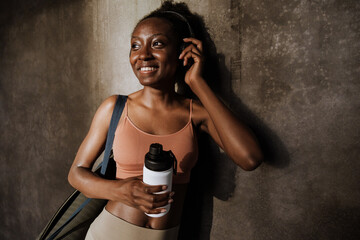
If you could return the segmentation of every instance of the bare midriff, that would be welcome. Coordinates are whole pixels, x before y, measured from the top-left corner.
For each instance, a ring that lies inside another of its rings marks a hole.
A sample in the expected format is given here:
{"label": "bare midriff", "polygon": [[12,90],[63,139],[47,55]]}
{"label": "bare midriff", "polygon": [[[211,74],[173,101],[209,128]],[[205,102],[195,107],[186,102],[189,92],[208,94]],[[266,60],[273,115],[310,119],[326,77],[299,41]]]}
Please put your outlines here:
{"label": "bare midriff", "polygon": [[106,210],[112,214],[128,222],[138,226],[143,227],[155,229],[168,229],[180,225],[182,210],[187,188],[187,184],[174,184],[172,190],[176,194],[171,198],[174,200],[171,204],[169,212],[165,215],[161,217],[156,218],[147,216],[144,212],[138,209],[125,204],[121,202],[109,201],[106,206]]}

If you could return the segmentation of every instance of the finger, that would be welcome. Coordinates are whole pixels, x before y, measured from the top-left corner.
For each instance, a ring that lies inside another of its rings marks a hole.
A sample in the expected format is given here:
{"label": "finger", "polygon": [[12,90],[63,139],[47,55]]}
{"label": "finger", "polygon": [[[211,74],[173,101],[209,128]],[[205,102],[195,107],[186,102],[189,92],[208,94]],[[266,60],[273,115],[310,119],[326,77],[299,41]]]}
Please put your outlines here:
{"label": "finger", "polygon": [[192,38],[184,38],[183,41],[186,42],[190,42],[196,45],[196,46],[202,53],[203,49],[203,46],[202,41],[198,40],[200,39]]}
{"label": "finger", "polygon": [[193,59],[195,63],[196,62],[199,62],[201,58],[201,56],[195,53],[191,52],[187,52],[183,58],[184,60],[184,65],[185,67],[188,63],[189,59]]}
{"label": "finger", "polygon": [[144,212],[148,214],[158,214],[164,212],[166,212],[166,209],[164,208],[160,208],[152,209],[142,206],[138,207]]}
{"label": "finger", "polygon": [[152,198],[148,199],[144,199],[139,197],[134,199],[134,202],[139,206],[143,206],[147,208],[148,209],[153,209],[163,207],[172,202],[173,202],[173,199],[169,198],[170,197],[160,198],[160,199],[154,196]]}
{"label": "finger", "polygon": [[137,190],[141,192],[150,193],[150,194],[152,193],[161,192],[169,188],[168,187],[167,185],[149,185],[143,182],[142,180],[142,176],[138,176],[136,177],[132,177],[127,179],[127,181],[131,181],[132,183],[132,188],[133,190]]}
{"label": "finger", "polygon": [[171,192],[167,191],[167,192],[159,194],[152,194],[137,192],[136,196],[135,194],[134,196],[141,205],[144,205],[148,207],[158,207],[163,206],[172,201],[170,201],[174,195],[174,192]]}
{"label": "finger", "polygon": [[183,52],[187,52],[192,51],[198,53],[200,56],[202,52],[196,45],[192,44],[189,44],[183,51]]}
{"label": "finger", "polygon": [[179,59],[181,59],[187,54],[185,53],[192,52],[193,52],[197,54],[197,55],[201,55],[202,53],[195,45],[191,44],[185,48],[181,53],[179,57]]}
{"label": "finger", "polygon": [[146,202],[148,201],[141,202],[141,205],[149,209],[154,209],[163,207],[169,204],[170,203],[174,202],[173,201],[172,199],[167,199],[165,200],[164,200],[160,202]]}
{"label": "finger", "polygon": [[188,52],[192,52],[198,54],[196,55],[201,55],[201,51],[194,45],[192,44],[190,45],[184,49],[183,53],[186,54]]}
{"label": "finger", "polygon": [[147,193],[137,196],[143,199],[148,202],[155,203],[169,200],[171,197],[170,192],[164,192],[166,193],[156,194],[145,194]]}
{"label": "finger", "polygon": [[165,185],[155,185],[157,186],[148,185],[144,183],[144,192],[150,194],[161,192],[167,189],[169,188]]}
{"label": "finger", "polygon": [[165,199],[169,199],[174,194],[166,190],[164,193],[164,189],[165,191],[167,187],[166,185],[153,186],[141,184],[143,185],[135,187],[133,189],[133,196],[137,198],[143,199],[146,201],[151,202],[155,202],[162,201]]}
{"label": "finger", "polygon": [[140,180],[143,180],[143,175],[139,175],[134,177],[132,177]]}
{"label": "finger", "polygon": [[194,46],[191,48],[191,52],[197,54],[195,55],[201,56],[201,52],[195,47]]}

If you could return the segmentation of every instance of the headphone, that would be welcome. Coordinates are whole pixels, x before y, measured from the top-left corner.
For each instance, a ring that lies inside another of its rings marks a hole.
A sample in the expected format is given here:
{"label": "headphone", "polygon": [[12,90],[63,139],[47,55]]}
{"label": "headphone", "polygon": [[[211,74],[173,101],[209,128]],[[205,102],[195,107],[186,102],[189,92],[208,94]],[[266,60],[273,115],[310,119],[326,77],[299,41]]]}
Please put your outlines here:
{"label": "headphone", "polygon": [[[184,22],[185,22],[188,28],[189,33],[192,38],[195,36],[192,28],[191,27],[191,26],[188,20],[181,14],[177,12],[173,11],[162,11],[162,13],[169,13],[174,15]],[[182,51],[189,45],[191,44],[189,43],[187,43],[183,42],[180,47],[180,51]]]}

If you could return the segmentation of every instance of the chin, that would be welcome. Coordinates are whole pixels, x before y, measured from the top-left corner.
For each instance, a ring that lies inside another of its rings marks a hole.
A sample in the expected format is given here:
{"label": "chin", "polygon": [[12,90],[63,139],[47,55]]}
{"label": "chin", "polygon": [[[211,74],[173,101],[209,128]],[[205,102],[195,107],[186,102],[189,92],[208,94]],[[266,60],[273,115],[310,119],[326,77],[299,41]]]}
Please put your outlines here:
{"label": "chin", "polygon": [[150,79],[138,78],[140,84],[144,86],[150,86],[157,83],[159,81],[153,80],[155,79]]}
{"label": "chin", "polygon": [[[169,84],[168,82],[164,82],[160,80],[154,81],[147,80],[141,79],[143,80],[139,80],[139,82],[142,86],[147,87],[149,87],[160,90],[166,88],[168,87],[165,87]],[[175,85],[174,88],[175,90]]]}

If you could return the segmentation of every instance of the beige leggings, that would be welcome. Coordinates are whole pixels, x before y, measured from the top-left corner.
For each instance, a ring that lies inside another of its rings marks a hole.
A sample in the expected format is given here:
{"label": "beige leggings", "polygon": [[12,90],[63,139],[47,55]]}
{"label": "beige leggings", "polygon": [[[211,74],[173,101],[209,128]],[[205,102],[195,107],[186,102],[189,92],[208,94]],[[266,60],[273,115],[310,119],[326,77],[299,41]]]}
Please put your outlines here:
{"label": "beige leggings", "polygon": [[158,230],[140,227],[127,222],[115,216],[110,213],[104,208],[104,209],[91,225],[87,233],[85,240],[145,240],[177,240],[179,226],[164,230]]}

